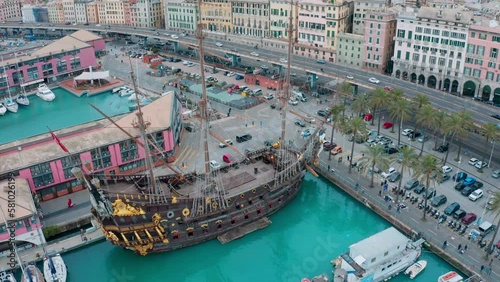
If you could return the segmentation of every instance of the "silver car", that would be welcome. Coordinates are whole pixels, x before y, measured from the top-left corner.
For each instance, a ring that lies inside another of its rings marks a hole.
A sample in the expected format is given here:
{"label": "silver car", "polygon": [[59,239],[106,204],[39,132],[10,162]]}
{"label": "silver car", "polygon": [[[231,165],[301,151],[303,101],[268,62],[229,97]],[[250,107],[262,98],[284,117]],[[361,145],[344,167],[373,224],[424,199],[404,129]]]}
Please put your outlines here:
{"label": "silver car", "polygon": [[492,173],[492,177],[495,178],[499,178],[500,176],[500,169],[496,169],[498,170],[494,170]]}

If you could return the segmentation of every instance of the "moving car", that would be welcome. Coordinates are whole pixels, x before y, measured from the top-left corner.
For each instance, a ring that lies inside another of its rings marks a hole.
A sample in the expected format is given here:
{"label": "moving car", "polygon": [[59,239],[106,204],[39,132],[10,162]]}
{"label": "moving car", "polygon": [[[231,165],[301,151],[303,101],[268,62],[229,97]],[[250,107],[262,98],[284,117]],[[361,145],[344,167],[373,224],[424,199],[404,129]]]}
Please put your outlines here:
{"label": "moving car", "polygon": [[333,148],[337,146],[337,144],[333,143],[329,142],[331,141],[327,141],[323,143],[323,148],[325,151],[329,151],[333,149]]}
{"label": "moving car", "polygon": [[298,101],[295,99],[291,99],[287,102],[290,104],[296,106],[294,105],[298,105]]}
{"label": "moving car", "polygon": [[384,151],[385,153],[390,155],[393,154],[398,153],[399,151],[398,149],[391,147],[387,148]]}
{"label": "moving car", "polygon": [[496,119],[499,119],[500,121],[500,114],[495,114],[493,115],[490,116]]}
{"label": "moving car", "polygon": [[170,36],[172,37],[170,38],[176,39],[180,38],[176,35],[174,34]]}
{"label": "moving car", "polygon": [[404,136],[408,136],[410,134],[414,132],[413,129],[404,129],[401,134]]}
{"label": "moving car", "polygon": [[438,177],[438,182],[441,183],[442,183],[450,179],[451,177],[450,178],[449,174],[443,174],[439,176]]}
{"label": "moving car", "polygon": [[231,139],[228,139],[224,140],[224,142],[219,143],[219,147],[222,148],[228,147],[227,144],[232,145],[233,145],[233,143]]}
{"label": "moving car", "polygon": [[259,57],[259,54],[256,52],[251,52],[250,54],[253,56]]}
{"label": "moving car", "polygon": [[469,195],[469,200],[474,201],[475,201],[482,197],[483,195],[483,190],[479,189],[476,190]]}
{"label": "moving car", "polygon": [[209,163],[211,168],[215,170],[221,167],[221,165],[216,161],[215,160],[211,160]]}
{"label": "moving car", "polygon": [[371,77],[370,79],[369,77],[369,82],[376,84],[379,84],[381,82],[379,80],[373,77]]}
{"label": "moving car", "polygon": [[336,155],[342,152],[342,147],[337,145],[338,146],[336,146],[329,152],[333,155]]}
{"label": "moving car", "polygon": [[282,63],[287,63],[288,61],[288,60],[284,58],[280,58],[279,62],[280,61]]}
{"label": "moving car", "polygon": [[326,61],[323,59],[319,59],[318,58],[317,63],[322,64],[326,64]]}
{"label": "moving car", "polygon": [[500,170],[494,170],[492,173],[492,177],[495,178],[499,178],[500,176]]}
{"label": "moving car", "polygon": [[223,44],[219,42],[218,43],[217,41],[216,46],[221,47],[223,46]]}
{"label": "moving car", "polygon": [[306,125],[304,121],[300,119],[296,119],[294,122],[296,126],[297,125],[301,127],[305,127]]}
{"label": "moving car", "polygon": [[443,144],[438,147],[437,151],[441,153],[445,153],[444,152],[448,151],[449,145],[449,143],[445,143],[447,144]]}
{"label": "moving car", "polygon": [[328,112],[324,110],[319,110],[318,112],[317,110],[317,115],[322,117],[326,117],[328,114]]}
{"label": "moving car", "polygon": [[311,123],[315,122],[315,118],[310,115],[306,114],[304,118],[304,120],[310,123]]}
{"label": "moving car", "polygon": [[351,79],[351,81],[354,77],[351,75],[347,75],[346,77],[347,79]]}
{"label": "moving car", "polygon": [[435,197],[434,198],[431,202],[431,205],[435,207],[438,207],[446,203],[447,199],[448,198],[444,195],[440,195]]}
{"label": "moving car", "polygon": [[303,131],[302,130],[301,135],[303,137],[308,137],[312,135],[312,133],[310,129],[307,129]]}
{"label": "moving car", "polygon": [[425,135],[423,136],[421,136],[416,140],[420,143],[422,143],[430,139],[429,138],[429,137]]}
{"label": "moving car", "polygon": [[273,93],[269,93],[269,94],[264,96],[265,99],[268,100],[272,100],[274,98],[274,94]]}
{"label": "moving car", "polygon": [[384,129],[388,129],[393,127],[393,123],[391,122],[386,121],[385,123],[384,121],[383,127]]}
{"label": "moving car", "polygon": [[226,74],[227,77],[231,77],[235,75],[237,75],[233,72],[230,72]]}
{"label": "moving car", "polygon": [[235,80],[240,80],[244,79],[244,76],[242,75],[236,75]]}
{"label": "moving car", "polygon": [[393,88],[389,86],[385,86],[384,89],[384,90],[388,91],[392,91],[393,89]]}

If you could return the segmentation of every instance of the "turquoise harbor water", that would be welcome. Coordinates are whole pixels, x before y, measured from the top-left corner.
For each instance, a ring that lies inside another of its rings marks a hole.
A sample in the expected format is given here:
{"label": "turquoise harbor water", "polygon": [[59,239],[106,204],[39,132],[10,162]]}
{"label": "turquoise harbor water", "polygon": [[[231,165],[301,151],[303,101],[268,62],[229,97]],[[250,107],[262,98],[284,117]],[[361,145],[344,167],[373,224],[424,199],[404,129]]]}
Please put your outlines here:
{"label": "turquoise harbor water", "polygon": [[32,136],[48,132],[47,125],[51,130],[56,130],[103,118],[99,113],[88,105],[90,103],[96,106],[109,116],[112,116],[124,113],[129,112],[128,103],[127,99],[116,95],[112,95],[108,92],[89,97],[85,96],[79,98],[70,93],[62,88],[52,89],[57,98],[52,102],[45,102],[35,95],[29,97],[30,103],[30,107],[19,106],[18,113],[7,112],[4,116],[0,116],[0,144],[6,143]]}
{"label": "turquoise harbor water", "polygon": [[[390,226],[390,225],[365,207],[352,199],[346,194],[336,189],[324,178],[315,178],[309,174],[303,184],[302,189],[296,199],[279,212],[271,217],[272,224],[268,228],[250,234],[239,240],[223,245],[216,240],[188,248],[168,253],[154,254],[143,257],[113,246],[106,241],[62,255],[69,268],[69,281],[74,282],[100,281],[105,282],[128,282],[145,281],[196,282],[208,281],[241,282],[257,281],[262,282],[299,281],[304,277],[312,277],[318,274],[325,273],[332,277],[330,261],[342,253],[348,251],[348,246]],[[435,282],[438,276],[454,268],[430,252],[424,250],[421,258],[427,260],[429,266],[413,281],[420,282]],[[409,281],[408,277],[401,275],[390,281],[395,282]]]}

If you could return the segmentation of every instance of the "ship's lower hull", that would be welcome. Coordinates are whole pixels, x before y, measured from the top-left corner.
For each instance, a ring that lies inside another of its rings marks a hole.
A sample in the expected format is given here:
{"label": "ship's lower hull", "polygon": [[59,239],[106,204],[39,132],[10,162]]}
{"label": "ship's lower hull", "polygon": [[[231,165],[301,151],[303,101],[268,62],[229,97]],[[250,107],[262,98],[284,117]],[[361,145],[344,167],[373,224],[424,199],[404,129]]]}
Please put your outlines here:
{"label": "ship's lower hull", "polygon": [[[141,217],[151,220],[141,225],[135,220],[136,216],[120,217],[112,222],[108,219],[101,219],[97,218],[100,222],[107,239],[114,244],[133,251],[138,254],[145,255],[149,253],[166,252],[194,245],[214,239],[218,236],[273,214],[290,202],[298,193],[306,171],[302,170],[281,186],[271,188],[270,184],[266,184],[250,189],[243,193],[227,198],[228,207],[220,209],[212,202],[202,206],[198,206],[199,214],[193,214],[192,208],[194,199],[186,199],[174,200],[175,197],[169,198],[170,203],[154,206],[143,205],[144,213]],[[134,210],[126,204],[123,204],[124,209]],[[127,203],[131,199],[123,199],[123,203]],[[210,209],[210,213],[206,211],[203,209]]]}

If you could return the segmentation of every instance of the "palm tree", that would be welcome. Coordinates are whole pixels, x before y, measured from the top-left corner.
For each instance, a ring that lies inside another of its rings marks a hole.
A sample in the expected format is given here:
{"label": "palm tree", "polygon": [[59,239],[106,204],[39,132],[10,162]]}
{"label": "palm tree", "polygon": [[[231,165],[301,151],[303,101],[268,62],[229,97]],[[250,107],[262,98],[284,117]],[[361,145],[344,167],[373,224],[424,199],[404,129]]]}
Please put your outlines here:
{"label": "palm tree", "polygon": [[[473,121],[471,113],[464,109],[459,112],[452,113],[445,126],[446,129],[451,135],[450,141],[456,140],[458,144],[458,151],[457,156],[455,160],[458,161],[460,160],[460,156],[462,145],[462,141],[468,134],[470,130],[473,126]],[[445,159],[444,164],[446,164],[447,159],[449,151],[448,149]]]}
{"label": "palm tree", "polygon": [[[398,191],[401,189],[403,176],[406,169],[411,169],[418,157],[413,148],[412,148],[408,146],[405,146],[400,149],[399,158],[401,162],[401,166],[400,171],[401,176],[399,180],[398,187]],[[396,196],[396,204],[398,203],[399,199],[399,193],[397,193]]]}
{"label": "palm tree", "polygon": [[351,173],[353,157],[354,155],[354,148],[357,138],[361,135],[366,133],[367,126],[364,120],[360,117],[356,117],[346,122],[344,127],[345,133],[351,135],[352,137],[352,145],[350,158],[349,173]]}
{"label": "palm tree", "polygon": [[414,132],[416,133],[417,131],[417,127],[419,124],[418,119],[418,114],[424,105],[428,105],[430,104],[428,96],[424,95],[425,94],[418,93],[414,99],[413,97],[414,114],[416,115],[413,117],[417,117],[415,120]]}
{"label": "palm tree", "polygon": [[[430,105],[431,104],[426,104],[418,111],[417,118],[417,123],[421,125],[423,127],[427,129],[433,128],[435,126],[435,122],[436,118],[435,119],[436,112],[435,108]],[[422,155],[424,147],[425,140],[425,136],[429,135],[424,132],[422,138],[423,136],[423,141],[421,147],[421,149],[419,155]]]}
{"label": "palm tree", "polygon": [[363,156],[360,159],[359,166],[363,168],[367,173],[369,168],[371,168],[371,179],[370,188],[374,188],[374,182],[375,166],[380,170],[384,171],[388,168],[391,161],[391,157],[384,152],[384,148],[379,144],[373,146],[369,146],[367,149],[362,151]]}
{"label": "palm tree", "polygon": [[[403,98],[404,96],[404,91],[399,88],[395,88],[389,92],[389,101],[393,101],[399,98]],[[393,133],[395,132],[394,129],[396,127],[392,126],[390,132]],[[393,122],[394,124],[396,123],[394,122]]]}
{"label": "palm tree", "polygon": [[401,134],[401,129],[403,125],[403,121],[408,120],[411,115],[411,105],[409,101],[404,98],[398,98],[392,102],[389,107],[390,114],[393,119],[399,121],[400,124],[398,126],[399,130],[398,139],[398,145],[400,144]]}
{"label": "palm tree", "polygon": [[434,119],[434,125],[432,126],[434,129],[435,143],[434,150],[437,150],[438,137],[438,133],[445,134],[445,127],[444,129],[446,118],[447,120],[447,115],[444,111],[440,110],[436,110],[435,112]]}
{"label": "palm tree", "polygon": [[[381,88],[377,88],[373,91],[372,91],[369,97],[369,103],[373,111],[375,115],[375,112],[378,116],[378,125],[377,136],[380,132],[380,129],[381,113],[384,109],[388,102],[388,95],[385,89]],[[372,119],[372,121],[371,125],[374,125],[374,119]]]}
{"label": "palm tree", "polygon": [[[499,218],[496,227],[500,226],[500,192],[494,192],[491,197],[490,212],[491,213],[493,214],[495,219]],[[491,250],[492,250],[495,239],[497,237],[498,231],[499,228],[495,228],[495,230],[492,238],[486,250],[487,250],[486,255],[486,260],[487,260]]]}
{"label": "palm tree", "polygon": [[364,94],[358,95],[352,103],[351,106],[352,111],[353,111],[359,115],[356,116],[361,116],[362,114],[367,112],[370,109],[368,101],[368,96],[365,92]]}
{"label": "palm tree", "polygon": [[346,100],[348,97],[351,98],[353,97],[353,93],[354,89],[351,83],[344,81],[343,83],[339,84],[337,84],[337,92],[341,94],[344,98],[344,105],[346,104]]}
{"label": "palm tree", "polygon": [[[330,110],[329,115],[331,117],[332,123],[332,128],[331,139],[330,141],[333,145],[333,137],[335,129],[335,127],[339,126],[340,120],[342,119],[338,116],[345,111],[345,106],[341,104],[336,104],[338,105],[334,105]],[[330,153],[328,159],[331,160],[331,155]]]}
{"label": "palm tree", "polygon": [[[426,182],[425,183],[424,206],[427,207],[427,202],[428,190],[431,183],[437,181],[431,176],[437,174],[440,168],[439,169],[438,159],[432,155],[427,154],[420,158],[415,164],[413,168],[413,177],[417,179],[422,183]],[[427,210],[423,209],[423,220],[426,220],[426,211]]]}
{"label": "palm tree", "polygon": [[[482,162],[484,163],[485,160],[489,151],[488,145],[490,140],[495,141],[500,138],[500,128],[494,123],[485,123],[487,124],[483,124],[480,131],[484,136],[485,138],[485,142],[483,158]],[[479,171],[482,171],[482,168],[480,168]]]}

